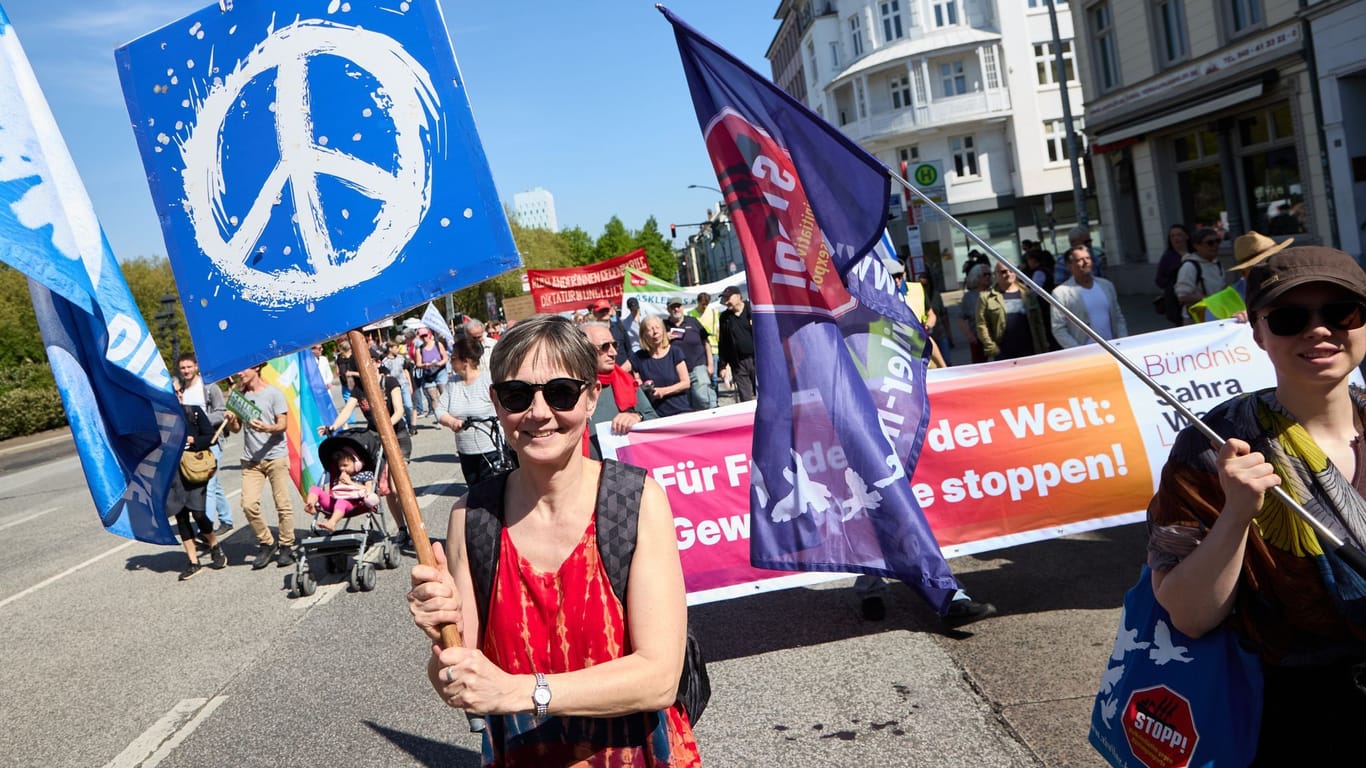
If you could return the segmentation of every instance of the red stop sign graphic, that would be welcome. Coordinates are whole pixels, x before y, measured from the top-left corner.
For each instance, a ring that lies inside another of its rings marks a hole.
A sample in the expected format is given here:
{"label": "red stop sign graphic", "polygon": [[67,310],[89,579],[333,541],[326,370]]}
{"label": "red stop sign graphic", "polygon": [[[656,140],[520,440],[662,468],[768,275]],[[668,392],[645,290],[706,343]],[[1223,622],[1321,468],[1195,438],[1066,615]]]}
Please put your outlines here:
{"label": "red stop sign graphic", "polygon": [[1133,755],[1150,768],[1184,768],[1189,765],[1199,736],[1194,723],[1190,703],[1183,697],[1164,685],[1135,691],[1130,697],[1122,713],[1122,727]]}

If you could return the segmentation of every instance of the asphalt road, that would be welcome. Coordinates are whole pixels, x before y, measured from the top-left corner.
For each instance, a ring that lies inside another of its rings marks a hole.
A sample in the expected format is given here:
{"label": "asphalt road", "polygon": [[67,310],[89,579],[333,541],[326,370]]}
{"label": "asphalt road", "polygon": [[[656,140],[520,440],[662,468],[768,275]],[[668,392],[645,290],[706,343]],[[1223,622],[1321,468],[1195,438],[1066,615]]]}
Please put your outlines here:
{"label": "asphalt road", "polygon": [[[252,571],[243,563],[255,546],[241,519],[226,545],[231,567],[177,583],[183,551],[121,540],[100,530],[68,435],[52,433],[0,446],[0,637],[5,659],[0,676],[0,765],[33,766],[476,766],[478,745],[461,716],[439,702],[424,680],[427,643],[408,620],[404,598],[411,556],[398,571],[381,571],[375,591],[355,594],[337,577],[310,599],[287,598],[286,569]],[[694,607],[689,618],[709,657],[714,693],[697,735],[707,766],[1064,766],[1100,764],[1085,742],[1091,699],[1108,655],[1122,598],[1143,556],[1143,530],[1132,526],[955,560],[953,566],[974,596],[996,602],[1002,614],[951,637],[940,632],[933,614],[900,584],[892,590],[885,622],[864,622],[847,581]],[[449,434],[428,426],[415,439],[414,481],[431,535],[444,536],[446,508],[463,489]],[[222,475],[235,506],[240,473],[230,465]]]}

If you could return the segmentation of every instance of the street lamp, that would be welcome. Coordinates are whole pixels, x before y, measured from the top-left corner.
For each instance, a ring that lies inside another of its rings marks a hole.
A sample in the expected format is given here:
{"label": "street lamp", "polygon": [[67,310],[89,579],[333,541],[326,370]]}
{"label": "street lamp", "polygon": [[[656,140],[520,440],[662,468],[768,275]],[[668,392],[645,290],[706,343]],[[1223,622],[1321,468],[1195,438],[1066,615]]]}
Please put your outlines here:
{"label": "street lamp", "polygon": [[687,188],[692,189],[702,189],[714,191],[724,196],[724,193],[720,189],[711,186],[703,185],[690,184]]}
{"label": "street lamp", "polygon": [[172,359],[173,365],[180,354],[178,334],[178,319],[174,310],[177,299],[175,295],[168,292],[159,300],[163,310],[156,314],[155,318],[158,322],[159,330],[168,335],[172,346]]}

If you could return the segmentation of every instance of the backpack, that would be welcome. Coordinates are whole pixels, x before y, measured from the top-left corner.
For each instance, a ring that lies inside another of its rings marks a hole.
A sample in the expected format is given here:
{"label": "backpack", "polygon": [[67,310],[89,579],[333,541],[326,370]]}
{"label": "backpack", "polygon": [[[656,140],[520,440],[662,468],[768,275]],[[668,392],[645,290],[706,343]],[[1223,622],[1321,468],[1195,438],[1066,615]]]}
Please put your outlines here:
{"label": "backpack", "polygon": [[[645,469],[605,459],[595,506],[598,551],[613,591],[625,611],[628,577],[636,543],[638,518],[646,476]],[[486,627],[489,601],[496,578],[503,526],[503,501],[507,472],[481,481],[471,488],[467,501],[465,532],[466,548],[475,595],[481,635]],[[692,724],[698,723],[710,696],[710,682],[700,645],[689,628],[687,635],[684,662],[676,696]]]}

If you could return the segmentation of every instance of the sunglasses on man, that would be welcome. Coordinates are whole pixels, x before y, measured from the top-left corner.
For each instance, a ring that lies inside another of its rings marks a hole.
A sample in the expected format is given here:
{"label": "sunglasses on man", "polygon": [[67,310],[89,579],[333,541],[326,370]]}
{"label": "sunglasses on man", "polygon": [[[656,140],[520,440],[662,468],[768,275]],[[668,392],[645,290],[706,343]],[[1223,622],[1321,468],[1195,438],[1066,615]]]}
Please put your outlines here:
{"label": "sunglasses on man", "polygon": [[1332,330],[1349,331],[1363,327],[1366,323],[1366,304],[1359,301],[1341,301],[1327,303],[1316,308],[1297,305],[1287,305],[1278,307],[1264,313],[1268,330],[1278,336],[1294,336],[1302,333],[1315,318],[1324,326]]}
{"label": "sunglasses on man", "polygon": [[565,377],[552,379],[542,384],[533,384],[518,380],[511,380],[495,383],[493,390],[504,410],[514,414],[524,412],[531,407],[536,392],[540,391],[546,403],[551,409],[561,412],[572,410],[578,402],[581,394],[588,384],[584,381]]}

